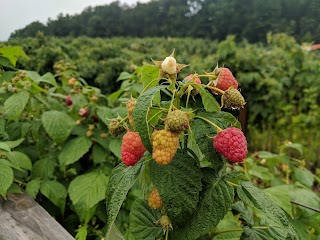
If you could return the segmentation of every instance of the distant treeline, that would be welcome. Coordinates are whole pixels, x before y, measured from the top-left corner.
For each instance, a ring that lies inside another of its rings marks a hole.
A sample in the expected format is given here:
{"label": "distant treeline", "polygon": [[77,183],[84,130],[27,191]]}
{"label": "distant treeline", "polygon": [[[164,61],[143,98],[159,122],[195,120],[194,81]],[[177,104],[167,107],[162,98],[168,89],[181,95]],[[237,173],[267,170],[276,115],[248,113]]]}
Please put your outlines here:
{"label": "distant treeline", "polygon": [[47,35],[62,37],[68,36],[73,37],[81,36],[98,37],[115,37],[119,36],[130,37],[191,37],[215,39],[220,40],[231,34],[236,35],[238,40],[245,38],[251,42],[265,41],[267,32],[277,33],[283,32],[293,36],[299,41],[320,42],[320,0],[314,0],[192,0],[153,0],[147,3],[138,3],[132,6],[117,1],[108,5],[86,8],[81,14],[73,15],[59,15],[56,20],[49,19],[46,25],[39,22],[33,22],[22,29],[15,31],[10,38],[20,38],[34,36],[40,31]]}

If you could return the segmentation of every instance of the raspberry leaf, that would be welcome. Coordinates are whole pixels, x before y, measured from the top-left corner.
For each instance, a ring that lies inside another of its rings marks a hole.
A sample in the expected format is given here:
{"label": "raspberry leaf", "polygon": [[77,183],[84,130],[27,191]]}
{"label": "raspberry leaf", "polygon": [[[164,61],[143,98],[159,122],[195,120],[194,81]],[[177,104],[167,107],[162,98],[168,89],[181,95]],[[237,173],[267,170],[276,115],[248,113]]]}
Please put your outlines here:
{"label": "raspberry leaf", "polygon": [[140,95],[140,96],[137,100],[137,102],[135,108],[133,112],[133,117],[134,121],[135,129],[139,134],[146,149],[151,153],[152,151],[152,147],[150,141],[151,129],[148,123],[148,115],[150,107],[152,103],[152,99],[155,93],[156,93],[161,89],[168,87],[166,86],[157,86],[147,90],[147,91]]}
{"label": "raspberry leaf", "polygon": [[242,235],[241,236],[240,240],[268,240],[270,239],[270,235],[268,234],[267,230],[263,229],[249,228],[251,227],[245,226],[243,229],[244,231]]}
{"label": "raspberry leaf", "polygon": [[[214,127],[204,120],[195,118],[191,125],[192,133],[193,131],[196,142],[199,148],[204,155],[206,159],[212,163],[213,168],[217,169],[217,170],[221,169],[224,164],[223,160],[219,153],[213,148],[212,139],[217,133],[216,128]],[[219,127],[224,128],[230,127],[232,125],[240,126],[238,122],[231,114],[224,112],[213,113],[209,113],[202,111],[198,111],[197,115],[201,116],[218,125]]]}
{"label": "raspberry leaf", "polygon": [[157,66],[153,65],[143,65],[141,69],[141,80],[143,84],[143,86],[145,90],[153,87],[157,85],[158,85],[159,73],[159,69]]}
{"label": "raspberry leaf", "polygon": [[200,200],[197,206],[197,208],[194,214],[186,219],[188,221],[185,226],[177,229],[173,234],[172,239],[178,239],[193,240],[198,238],[207,232],[213,227],[217,226],[220,220],[224,218],[228,211],[233,201],[234,197],[234,192],[233,188],[227,183],[224,176],[220,176],[212,169],[208,168],[204,168],[202,172],[203,172],[203,189],[200,195]]}
{"label": "raspberry leaf", "polygon": [[219,112],[221,111],[219,103],[216,100],[211,93],[206,90],[202,87],[197,84],[192,84],[193,87],[198,91],[201,96],[202,101],[204,108],[207,112]]}
{"label": "raspberry leaf", "polygon": [[48,111],[43,113],[41,118],[43,126],[48,134],[56,143],[60,144],[64,142],[67,139],[71,132],[75,124],[75,122],[64,112],[54,110],[52,111]]}
{"label": "raspberry leaf", "polygon": [[8,119],[9,120],[16,120],[19,118],[27,104],[29,100],[30,94],[27,92],[18,92],[6,99],[6,100],[4,103],[4,108],[6,116]]}
{"label": "raspberry leaf", "polygon": [[156,223],[160,218],[161,216],[160,210],[152,210],[148,205],[147,201],[146,201],[142,199],[137,199],[133,204],[131,208],[130,217],[130,230],[136,239],[155,240],[163,231],[160,225]]}
{"label": "raspberry leaf", "polygon": [[269,227],[268,230],[271,236],[276,239],[283,240],[287,239],[288,237],[292,237],[292,239],[299,239],[292,225],[288,220],[286,215],[282,209],[277,205],[260,189],[254,186],[251,182],[243,181],[237,188],[237,193],[239,197],[244,203],[261,211],[264,215],[261,223]]}
{"label": "raspberry leaf", "polygon": [[163,166],[159,166],[154,160],[149,164],[151,180],[158,190],[166,207],[168,216],[177,224],[183,223],[187,217],[195,212],[199,198],[199,193],[202,187],[201,184],[202,173],[197,165],[196,161],[184,151],[178,149],[178,151],[170,164]]}
{"label": "raspberry leaf", "polygon": [[[121,163],[116,167],[114,169],[110,177],[107,189],[106,200],[106,210],[108,218],[107,219],[107,232],[114,222],[122,205],[123,201],[124,201],[128,192],[133,185],[143,169],[145,162],[143,157],[136,165],[128,167]],[[145,157],[149,157],[148,155]]]}
{"label": "raspberry leaf", "polygon": [[12,168],[6,165],[2,164],[0,164],[1,171],[0,172],[0,195],[5,198],[7,191],[11,185],[13,181],[13,172]]}
{"label": "raspberry leaf", "polygon": [[40,190],[41,194],[42,194],[46,197],[56,206],[60,208],[62,214],[64,212],[66,201],[67,195],[67,191],[64,185],[56,181],[47,181],[42,183],[41,182]]}

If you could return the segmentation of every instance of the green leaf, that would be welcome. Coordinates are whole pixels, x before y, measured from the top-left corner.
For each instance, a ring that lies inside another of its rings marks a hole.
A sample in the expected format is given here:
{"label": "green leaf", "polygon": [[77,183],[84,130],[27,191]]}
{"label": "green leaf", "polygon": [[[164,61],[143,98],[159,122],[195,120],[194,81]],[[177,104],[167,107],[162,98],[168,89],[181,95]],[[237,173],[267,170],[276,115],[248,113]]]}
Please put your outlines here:
{"label": "green leaf", "polygon": [[31,197],[35,199],[40,189],[41,180],[39,179],[34,179],[29,182],[28,183],[26,187],[26,191]]}
{"label": "green leaf", "polygon": [[215,235],[213,239],[215,240],[222,239],[235,240],[239,240],[243,230],[242,229],[239,225],[239,222],[236,216],[233,215],[231,211],[227,211],[229,212],[224,216],[223,220],[220,221],[216,228],[217,230],[217,235]]}
{"label": "green leaf", "polygon": [[25,139],[26,138],[22,138],[18,139],[14,141],[7,141],[3,143],[5,143],[12,149],[20,145]]}
{"label": "green leaf", "polygon": [[251,228],[246,226],[242,229],[244,230],[243,234],[242,234],[240,239],[243,240],[270,240],[270,236],[266,230],[264,229]]}
{"label": "green leaf", "polygon": [[10,146],[5,142],[0,142],[0,149],[4,150],[8,152],[12,151],[11,150]]}
{"label": "green leaf", "polygon": [[107,233],[105,239],[120,240],[125,240],[125,238],[124,237],[115,224],[113,224],[110,229]]}
{"label": "green leaf", "polygon": [[79,160],[84,154],[88,152],[92,144],[91,140],[89,138],[80,136],[76,138],[72,139],[65,144],[58,158],[59,158],[59,162],[61,166],[65,166],[73,163]]}
{"label": "green leaf", "polygon": [[114,118],[118,117],[117,116],[113,111],[112,109],[107,107],[103,107],[99,106],[97,109],[97,114],[100,120],[107,126],[108,126],[109,122],[110,119]]}
{"label": "green leaf", "polygon": [[18,92],[9,97],[4,103],[4,109],[8,120],[17,120],[21,115],[27,104],[29,100],[30,94],[27,92]]}
{"label": "green leaf", "polygon": [[117,77],[117,81],[126,80],[126,79],[130,79],[133,75],[127,72],[121,72],[118,78]]}
{"label": "green leaf", "polygon": [[145,161],[144,156],[137,164],[133,166],[127,167],[122,163],[115,167],[110,177],[107,189],[106,200],[106,209],[108,217],[107,222],[107,232],[115,220],[122,204],[125,199],[128,192],[133,185],[140,174],[140,173],[144,167]]}
{"label": "green leaf", "polygon": [[[309,189],[305,188],[294,188],[290,193],[291,199],[296,202],[299,203],[306,205],[313,208],[320,209],[320,198],[316,193]],[[295,205],[301,212],[303,216],[305,219],[312,218],[316,217],[319,213],[303,207],[301,206]]]}
{"label": "green leaf", "polygon": [[41,83],[42,82],[45,82],[50,84],[56,87],[58,87],[58,85],[53,75],[51,75],[53,74],[49,72],[45,74],[40,78]]}
{"label": "green leaf", "polygon": [[200,201],[197,207],[197,209],[193,216],[186,219],[186,224],[183,228],[178,228],[173,234],[173,239],[194,240],[208,232],[213,227],[217,226],[220,220],[224,218],[232,204],[234,197],[234,191],[232,187],[226,182],[225,177],[217,175],[213,169],[207,168],[203,168],[203,189],[200,195]]}
{"label": "green leaf", "polygon": [[85,240],[87,239],[88,229],[87,231],[88,225],[86,224],[82,226],[77,230],[77,233],[75,237],[76,240]]}
{"label": "green leaf", "polygon": [[99,202],[105,198],[106,188],[107,190],[108,177],[104,176],[104,175],[97,172],[92,172],[78,176],[72,180],[69,186],[68,190],[70,198],[73,204],[75,205],[79,203],[85,207],[84,211],[87,211]]}
{"label": "green leaf", "polygon": [[199,192],[201,191],[202,187],[201,181],[202,173],[196,161],[185,152],[179,149],[171,163],[165,166],[159,166],[155,161],[151,161],[149,165],[151,179],[161,196],[165,206],[166,206],[168,216],[177,224],[182,224],[185,220],[187,218],[195,212],[199,199]]}
{"label": "green leaf", "polygon": [[153,87],[157,85],[158,85],[160,73],[159,70],[159,68],[153,65],[145,65],[141,67],[141,80],[143,84],[143,86],[145,90]]}
{"label": "green leaf", "polygon": [[273,187],[263,189],[264,193],[266,193],[269,198],[280,207],[289,214],[289,216],[293,218],[292,208],[290,200],[291,200],[290,193],[292,190],[292,188],[288,185],[281,185]]}
{"label": "green leaf", "polygon": [[28,59],[28,57],[23,50],[22,47],[18,46],[12,46],[14,47],[10,47],[0,48],[0,55],[8,59],[10,59],[9,60],[13,66],[17,66],[16,65],[17,60],[21,57]]}
{"label": "green leaf", "polygon": [[34,71],[26,71],[28,77],[32,80],[38,84],[41,80],[41,77],[39,73]]}
{"label": "green leaf", "polygon": [[210,92],[206,90],[201,86],[197,84],[193,84],[192,86],[198,91],[201,96],[203,105],[205,110],[208,112],[219,112],[221,111],[219,103],[216,100]]}
{"label": "green leaf", "polygon": [[268,230],[271,236],[277,239],[285,239],[291,235],[298,238],[295,231],[286,216],[282,209],[277,205],[261,190],[256,187],[251,183],[243,180],[237,188],[237,192],[240,199],[241,199],[247,204],[252,207],[256,208],[264,213],[265,217],[263,218],[261,223],[266,225],[269,227]]}
{"label": "green leaf", "polygon": [[34,163],[31,174],[31,179],[35,179],[39,178],[43,180],[49,180],[53,178],[54,176],[54,171],[57,164],[53,159],[46,157],[48,158],[41,159]]}
{"label": "green leaf", "polygon": [[295,168],[294,175],[296,180],[303,184],[304,185],[308,187],[312,187],[313,185],[314,180],[314,176],[311,171],[307,170],[308,169],[303,169]]}
{"label": "green leaf", "polygon": [[253,208],[247,207],[245,206],[243,202],[244,201],[237,201],[232,205],[232,209],[240,213],[240,219],[246,222],[249,226],[253,226],[254,224],[254,215],[252,209]]}
{"label": "green leaf", "polygon": [[[224,164],[224,160],[222,158],[213,147],[212,137],[214,137],[217,133],[216,128],[207,122],[202,119],[195,118],[191,125],[192,132],[194,133],[194,136],[199,148],[204,155],[206,159],[212,163],[213,168],[218,170],[221,169]],[[203,111],[199,111],[197,115],[207,119],[212,122],[216,124],[220,127],[224,129],[236,124],[238,127],[238,122],[231,114],[224,112],[212,113],[208,113]]]}
{"label": "green leaf", "polygon": [[162,232],[163,231],[160,225],[155,223],[160,219],[161,215],[161,214],[159,210],[153,210],[148,206],[148,202],[145,200],[141,199],[137,199],[133,204],[131,208],[130,215],[130,230],[136,239],[152,240],[157,239],[157,238]]}
{"label": "green leaf", "polygon": [[62,143],[67,139],[71,132],[73,127],[75,126],[75,122],[64,112],[54,110],[52,111],[48,111],[43,113],[41,118],[43,126],[48,134],[57,144],[61,144]]}
{"label": "green leaf", "polygon": [[42,194],[46,197],[55,205],[60,208],[62,214],[64,212],[67,194],[67,191],[65,187],[60,183],[56,181],[47,181],[42,183],[41,182],[40,190],[41,194]]}
{"label": "green leaf", "polygon": [[121,159],[121,149],[122,139],[120,138],[115,138],[111,140],[110,139],[109,147],[110,151],[117,157],[120,159]]}
{"label": "green leaf", "polygon": [[5,198],[6,198],[6,193],[9,188],[13,182],[13,172],[12,168],[6,165],[2,164],[0,164],[0,195]]}
{"label": "green leaf", "polygon": [[9,160],[15,165],[23,169],[30,170],[32,169],[32,163],[29,157],[23,153],[16,151],[12,151],[6,154]]}
{"label": "green leaf", "polygon": [[152,147],[150,141],[150,127],[148,123],[148,119],[147,114],[148,116],[149,109],[152,103],[152,99],[155,93],[159,91],[159,90],[168,87],[166,86],[157,86],[147,90],[147,91],[140,95],[137,101],[135,108],[133,112],[133,117],[134,121],[135,129],[139,134],[146,149],[151,153],[152,151]]}
{"label": "green leaf", "polygon": [[270,173],[268,168],[256,165],[255,165],[247,172],[252,175],[257,177],[265,181],[269,181],[274,178],[274,175],[271,173]]}

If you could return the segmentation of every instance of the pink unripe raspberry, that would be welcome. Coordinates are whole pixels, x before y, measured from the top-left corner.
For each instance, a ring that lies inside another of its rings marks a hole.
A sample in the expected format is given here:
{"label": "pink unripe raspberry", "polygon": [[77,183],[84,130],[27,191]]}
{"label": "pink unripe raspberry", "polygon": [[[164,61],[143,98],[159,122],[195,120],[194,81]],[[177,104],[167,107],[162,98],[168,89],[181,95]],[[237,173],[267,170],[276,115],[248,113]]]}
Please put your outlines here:
{"label": "pink unripe raspberry", "polygon": [[245,137],[243,133],[240,129],[234,127],[230,127],[230,128],[225,129],[220,132],[212,139],[213,143],[213,147],[222,155],[227,158],[229,162],[243,162],[248,152],[247,147],[247,142]]}
{"label": "pink unripe raspberry", "polygon": [[200,79],[201,78],[195,77],[194,78],[194,74],[191,74],[186,77],[185,78],[185,79],[193,81],[194,83],[201,84],[202,83]]}
{"label": "pink unripe raspberry", "polygon": [[68,95],[65,100],[65,102],[67,106],[71,106],[73,103],[72,99],[70,95]]}
{"label": "pink unripe raspberry", "polygon": [[163,62],[162,61],[161,67],[164,72],[169,74],[173,74],[177,72],[177,63],[175,58],[171,56],[167,57],[166,57]]}
{"label": "pink unripe raspberry", "polygon": [[83,117],[87,117],[89,114],[89,109],[87,108],[80,108],[79,113],[80,116]]}
{"label": "pink unripe raspberry", "polygon": [[123,136],[122,140],[121,151],[121,158],[123,163],[127,166],[132,166],[136,164],[141,158],[146,150],[146,149],[143,144],[141,138],[138,133],[137,133],[130,130]]}

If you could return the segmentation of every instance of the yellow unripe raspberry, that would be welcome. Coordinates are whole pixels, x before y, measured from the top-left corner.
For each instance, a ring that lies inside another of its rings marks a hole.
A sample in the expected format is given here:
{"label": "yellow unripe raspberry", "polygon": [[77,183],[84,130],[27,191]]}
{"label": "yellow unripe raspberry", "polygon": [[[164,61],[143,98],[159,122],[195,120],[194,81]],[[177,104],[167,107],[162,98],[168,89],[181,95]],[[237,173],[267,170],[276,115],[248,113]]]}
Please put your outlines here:
{"label": "yellow unripe raspberry", "polygon": [[129,119],[129,123],[132,125],[134,124],[133,117],[133,112],[135,108],[136,103],[136,99],[132,98],[127,102],[126,103],[127,114]]}
{"label": "yellow unripe raspberry", "polygon": [[152,190],[149,195],[148,200],[148,204],[151,208],[156,209],[161,208],[163,203],[162,204],[162,199],[157,190],[154,186],[152,189]]}
{"label": "yellow unripe raspberry", "polygon": [[159,165],[166,165],[171,162],[179,146],[179,139],[178,135],[169,131],[165,130],[154,130],[151,137],[152,139],[152,143],[153,151],[152,156]]}

